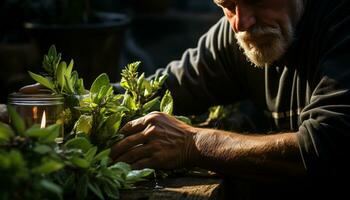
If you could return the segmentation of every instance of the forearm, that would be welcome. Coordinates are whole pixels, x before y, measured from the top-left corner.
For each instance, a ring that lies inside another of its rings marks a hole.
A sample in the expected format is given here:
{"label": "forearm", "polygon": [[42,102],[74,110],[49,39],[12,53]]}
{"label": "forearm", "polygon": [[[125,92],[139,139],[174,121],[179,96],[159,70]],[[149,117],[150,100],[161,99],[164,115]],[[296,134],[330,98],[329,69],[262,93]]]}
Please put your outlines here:
{"label": "forearm", "polygon": [[286,179],[292,177],[299,177],[305,173],[305,171],[299,151],[296,133],[283,133],[271,135],[245,135],[217,130],[211,129],[197,129],[194,139],[193,147],[191,151],[193,156],[190,160],[193,159],[197,165],[204,168],[216,171],[223,174],[232,176],[245,178],[264,179],[269,178],[270,180],[279,179]]}

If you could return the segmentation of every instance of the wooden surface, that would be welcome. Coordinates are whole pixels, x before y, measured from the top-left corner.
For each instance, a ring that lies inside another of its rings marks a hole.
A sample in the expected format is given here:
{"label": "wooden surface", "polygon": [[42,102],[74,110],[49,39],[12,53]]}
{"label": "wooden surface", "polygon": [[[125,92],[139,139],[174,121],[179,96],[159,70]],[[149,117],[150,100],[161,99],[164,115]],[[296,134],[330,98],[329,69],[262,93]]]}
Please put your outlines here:
{"label": "wooden surface", "polygon": [[154,189],[155,181],[151,184],[147,182],[147,186],[140,186],[135,189],[131,190],[125,190],[121,191],[121,199],[124,200],[186,200],[217,200],[224,199],[224,193],[223,180],[218,178],[204,177],[180,177],[178,178],[169,178],[158,181],[158,185],[164,188],[158,189]]}

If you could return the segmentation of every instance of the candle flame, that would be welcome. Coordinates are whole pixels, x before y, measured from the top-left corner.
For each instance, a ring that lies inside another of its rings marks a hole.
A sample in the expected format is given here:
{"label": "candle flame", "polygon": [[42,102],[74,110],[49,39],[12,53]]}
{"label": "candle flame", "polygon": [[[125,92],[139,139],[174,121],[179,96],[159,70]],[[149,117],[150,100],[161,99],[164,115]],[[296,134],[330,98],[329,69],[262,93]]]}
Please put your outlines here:
{"label": "candle flame", "polygon": [[44,110],[42,117],[40,128],[41,126],[41,128],[45,128],[46,126],[46,114]]}

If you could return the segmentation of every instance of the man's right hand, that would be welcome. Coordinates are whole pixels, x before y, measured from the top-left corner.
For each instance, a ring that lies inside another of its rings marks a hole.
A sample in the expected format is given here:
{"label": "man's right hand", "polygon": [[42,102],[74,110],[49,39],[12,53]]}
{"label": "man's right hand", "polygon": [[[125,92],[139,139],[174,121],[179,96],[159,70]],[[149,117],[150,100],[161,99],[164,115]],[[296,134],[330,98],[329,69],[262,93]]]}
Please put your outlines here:
{"label": "man's right hand", "polygon": [[194,159],[194,151],[191,150],[195,147],[194,138],[196,130],[197,129],[180,121],[173,117],[161,112],[153,112],[145,116],[128,123],[119,131],[128,137],[113,146],[110,157],[116,162],[125,162],[131,164],[133,168],[138,169],[146,168],[147,167],[157,169],[170,169],[186,167],[193,163]]}

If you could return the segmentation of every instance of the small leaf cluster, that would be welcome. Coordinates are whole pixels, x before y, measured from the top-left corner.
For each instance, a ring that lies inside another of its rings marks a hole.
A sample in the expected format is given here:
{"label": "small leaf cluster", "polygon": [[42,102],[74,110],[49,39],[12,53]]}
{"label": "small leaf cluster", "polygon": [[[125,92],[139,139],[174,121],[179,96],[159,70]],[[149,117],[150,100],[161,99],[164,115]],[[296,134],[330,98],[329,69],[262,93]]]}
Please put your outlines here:
{"label": "small leaf cluster", "polygon": [[76,107],[82,114],[81,115],[75,124],[73,131],[75,135],[84,134],[88,135],[93,144],[97,145],[101,149],[109,147],[117,141],[123,138],[123,135],[119,134],[118,131],[120,127],[122,119],[125,116],[124,112],[126,108],[121,106],[123,95],[115,95],[112,86],[108,77],[106,74],[102,74],[96,78],[91,87],[89,95],[85,98],[80,101],[80,106]]}
{"label": "small leaf cluster", "polygon": [[[168,76],[167,75],[163,75],[159,77],[155,77],[155,79],[149,80],[145,78],[145,74],[143,72],[139,77],[138,72],[138,68],[141,62],[136,62],[129,64],[123,69],[121,74],[122,78],[120,84],[124,88],[126,92],[125,92],[122,104],[126,109],[128,120],[131,120],[144,115],[150,112],[155,111],[161,111],[171,115],[172,113],[173,101],[169,91],[168,90],[162,99],[156,95]],[[163,108],[168,107],[167,110]]]}
{"label": "small leaf cluster", "polygon": [[144,74],[138,75],[137,70],[140,62],[133,62],[135,63],[128,64],[122,72],[121,86],[127,91],[123,94],[114,94],[111,84],[107,75],[102,73],[93,83],[90,90],[90,95],[82,100],[77,108],[82,114],[75,125],[74,130],[75,134],[79,134],[84,133],[88,135],[93,143],[99,147],[99,149],[109,147],[124,137],[118,132],[120,127],[127,122],[131,120],[145,115],[153,111],[160,111],[171,115],[173,111],[173,100],[169,91],[166,91],[162,98],[156,94],[167,77],[165,76],[157,77],[153,80],[149,80],[145,79]]}
{"label": "small leaf cluster", "polygon": [[61,61],[61,57],[62,57],[61,53],[57,53],[55,46],[54,45],[50,47],[47,55],[45,55],[42,64],[42,66],[45,71],[45,75],[40,75],[29,71],[30,76],[36,81],[42,85],[53,91],[53,93],[57,94],[74,95],[82,95],[86,93],[84,86],[83,79],[78,77],[77,71],[72,71],[74,64],[73,58],[68,65],[65,61]]}

